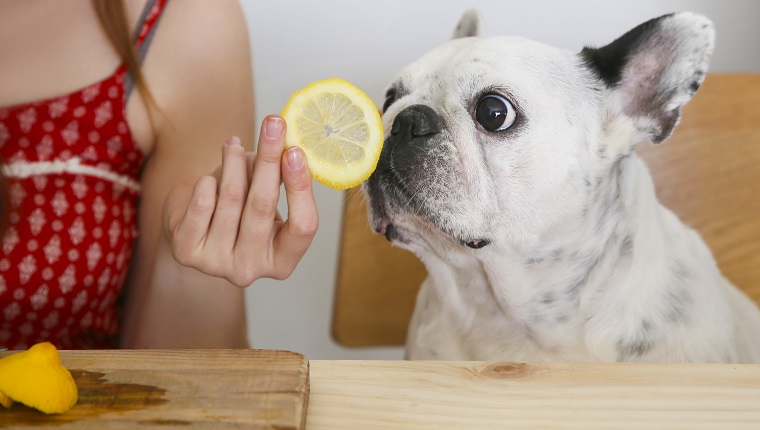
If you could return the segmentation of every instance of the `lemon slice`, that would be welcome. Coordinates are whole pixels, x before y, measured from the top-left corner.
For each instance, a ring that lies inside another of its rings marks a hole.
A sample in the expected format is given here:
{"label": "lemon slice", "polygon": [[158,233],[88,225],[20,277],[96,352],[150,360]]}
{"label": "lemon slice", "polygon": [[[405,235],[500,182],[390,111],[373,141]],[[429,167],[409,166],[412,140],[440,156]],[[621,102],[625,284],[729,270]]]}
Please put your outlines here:
{"label": "lemon slice", "polygon": [[357,186],[369,177],[376,168],[383,144],[383,127],[377,107],[367,95],[354,85],[342,79],[333,78],[315,82],[296,92],[291,96],[281,114],[288,124],[286,140],[286,148],[298,146],[304,151],[313,178],[329,187],[340,190]]}

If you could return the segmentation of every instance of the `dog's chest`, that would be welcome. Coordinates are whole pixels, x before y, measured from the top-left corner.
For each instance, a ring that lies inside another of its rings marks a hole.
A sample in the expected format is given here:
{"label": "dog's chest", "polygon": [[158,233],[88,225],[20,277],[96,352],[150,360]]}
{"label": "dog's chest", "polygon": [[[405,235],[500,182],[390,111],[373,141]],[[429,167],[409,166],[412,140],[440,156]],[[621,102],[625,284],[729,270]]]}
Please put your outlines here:
{"label": "dog's chest", "polygon": [[499,303],[508,312],[519,327],[524,342],[533,344],[535,348],[551,355],[574,356],[585,350],[584,343],[584,320],[580,311],[580,292],[570,289],[571,281],[563,282],[542,281],[539,277],[531,276],[528,282],[510,281],[494,283],[492,287],[500,291],[495,294]]}
{"label": "dog's chest", "polygon": [[[556,360],[581,359],[589,355],[584,340],[584,329],[585,319],[581,311],[581,288],[575,285],[584,275],[570,269],[549,271],[542,270],[541,262],[527,260],[516,262],[501,261],[497,269],[461,273],[449,283],[438,283],[439,293],[450,306],[444,305],[458,321],[454,325],[460,327],[461,338],[473,354],[472,359],[486,359],[490,357]],[[555,269],[560,262],[552,262]]]}

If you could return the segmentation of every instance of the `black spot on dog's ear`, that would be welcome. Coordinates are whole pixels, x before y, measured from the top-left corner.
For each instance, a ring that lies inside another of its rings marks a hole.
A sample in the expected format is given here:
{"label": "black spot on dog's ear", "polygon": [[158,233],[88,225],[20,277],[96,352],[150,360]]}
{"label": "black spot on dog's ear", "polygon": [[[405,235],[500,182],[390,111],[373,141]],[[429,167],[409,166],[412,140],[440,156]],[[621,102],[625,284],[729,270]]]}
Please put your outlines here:
{"label": "black spot on dog's ear", "polygon": [[598,48],[584,47],[580,54],[587,66],[597,73],[598,77],[609,87],[615,86],[620,82],[624,68],[628,61],[631,53],[635,52],[642,43],[655,27],[659,25],[662,20],[673,16],[673,13],[652,19],[636,27],[606,46]]}

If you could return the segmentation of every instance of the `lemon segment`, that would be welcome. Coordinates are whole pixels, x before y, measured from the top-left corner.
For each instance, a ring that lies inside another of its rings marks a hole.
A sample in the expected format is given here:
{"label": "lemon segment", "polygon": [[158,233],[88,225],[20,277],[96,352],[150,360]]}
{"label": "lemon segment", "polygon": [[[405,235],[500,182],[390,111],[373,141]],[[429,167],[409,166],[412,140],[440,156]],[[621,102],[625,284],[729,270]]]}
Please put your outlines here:
{"label": "lemon segment", "polygon": [[296,92],[291,96],[281,114],[287,123],[286,148],[297,146],[304,151],[313,178],[326,185],[339,190],[355,187],[368,178],[376,168],[383,145],[383,127],[377,107],[367,95],[354,85],[342,79],[334,78],[315,82]]}
{"label": "lemon segment", "polygon": [[47,414],[57,414],[65,412],[75,405],[78,399],[78,392],[76,384],[70,372],[60,364],[60,359],[57,349],[50,342],[42,342],[33,346],[28,350],[8,356],[0,360],[0,404],[8,408],[12,405],[14,400],[41,411]]}

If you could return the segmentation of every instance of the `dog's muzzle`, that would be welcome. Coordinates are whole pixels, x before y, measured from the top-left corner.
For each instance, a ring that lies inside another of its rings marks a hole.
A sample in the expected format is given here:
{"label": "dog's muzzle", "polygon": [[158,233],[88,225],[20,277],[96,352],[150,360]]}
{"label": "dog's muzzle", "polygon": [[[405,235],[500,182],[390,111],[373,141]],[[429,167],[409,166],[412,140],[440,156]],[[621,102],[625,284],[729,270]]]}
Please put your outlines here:
{"label": "dog's muzzle", "polygon": [[[402,201],[411,211],[417,211],[415,195],[405,195],[407,187],[414,186],[414,181],[427,173],[421,170],[431,145],[435,145],[438,136],[443,130],[441,117],[429,106],[418,104],[407,107],[397,114],[385,142],[376,171],[368,181],[367,190],[373,201],[373,209],[380,223],[374,227],[376,232],[383,235],[390,241],[403,240],[390,217],[386,214],[384,201],[389,198],[396,201]],[[461,245],[475,249],[482,248],[491,242],[487,239],[460,240]],[[384,193],[379,191],[381,181],[391,186],[390,191],[387,186]],[[408,176],[412,172],[413,178]]]}

